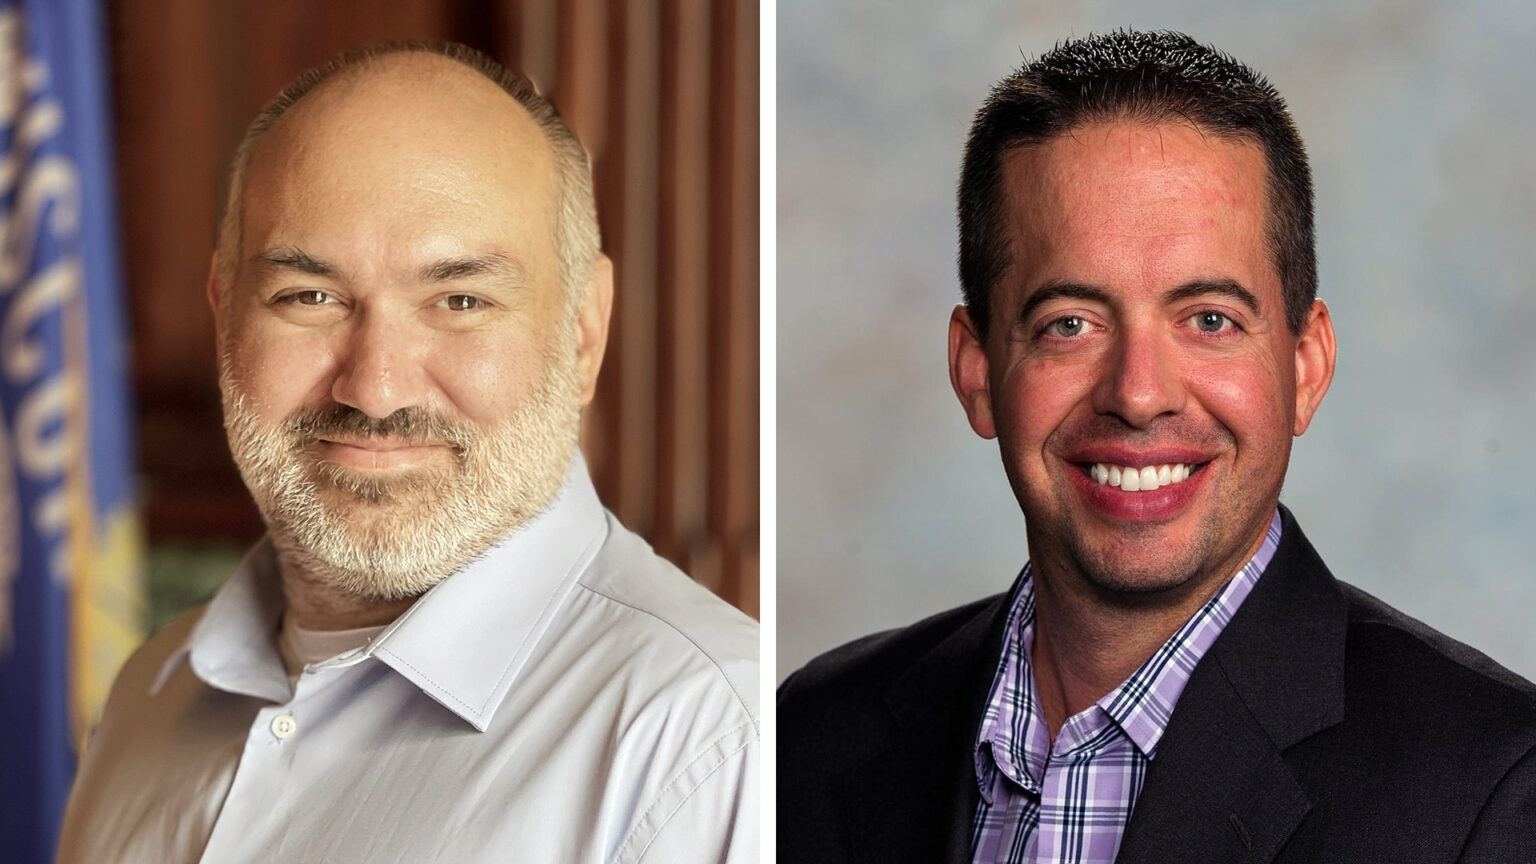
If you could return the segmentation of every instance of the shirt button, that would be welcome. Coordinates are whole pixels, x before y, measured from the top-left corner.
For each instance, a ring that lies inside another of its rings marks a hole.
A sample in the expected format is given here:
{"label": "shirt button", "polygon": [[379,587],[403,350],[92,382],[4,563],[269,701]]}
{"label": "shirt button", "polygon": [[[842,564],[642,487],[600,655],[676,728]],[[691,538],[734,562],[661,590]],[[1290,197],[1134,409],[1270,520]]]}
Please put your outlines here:
{"label": "shirt button", "polygon": [[280,740],[286,740],[296,731],[297,725],[295,720],[292,716],[284,714],[274,717],[270,724],[270,728],[273,735]]}

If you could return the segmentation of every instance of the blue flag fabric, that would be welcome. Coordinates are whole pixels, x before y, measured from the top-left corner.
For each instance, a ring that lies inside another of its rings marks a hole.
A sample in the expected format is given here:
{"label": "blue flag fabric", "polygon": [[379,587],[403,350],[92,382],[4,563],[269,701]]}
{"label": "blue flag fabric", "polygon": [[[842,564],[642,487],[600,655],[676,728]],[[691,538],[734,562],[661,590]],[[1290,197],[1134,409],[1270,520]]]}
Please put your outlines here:
{"label": "blue flag fabric", "polygon": [[0,428],[0,860],[17,864],[51,862],[78,746],[122,657],[138,637],[142,603],[131,483],[133,451],[110,138],[103,22],[97,0],[0,0],[0,404],[4,421]]}

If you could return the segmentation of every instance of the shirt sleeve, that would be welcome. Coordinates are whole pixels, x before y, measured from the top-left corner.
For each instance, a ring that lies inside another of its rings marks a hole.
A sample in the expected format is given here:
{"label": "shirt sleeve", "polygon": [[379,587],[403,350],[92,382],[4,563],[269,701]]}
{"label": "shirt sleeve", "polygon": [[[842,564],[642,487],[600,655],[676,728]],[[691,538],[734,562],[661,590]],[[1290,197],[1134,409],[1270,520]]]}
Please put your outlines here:
{"label": "shirt sleeve", "polygon": [[760,744],[754,727],[735,738],[723,740],[690,765],[635,829],[620,850],[616,861],[624,864],[754,864],[759,860],[760,818]]}

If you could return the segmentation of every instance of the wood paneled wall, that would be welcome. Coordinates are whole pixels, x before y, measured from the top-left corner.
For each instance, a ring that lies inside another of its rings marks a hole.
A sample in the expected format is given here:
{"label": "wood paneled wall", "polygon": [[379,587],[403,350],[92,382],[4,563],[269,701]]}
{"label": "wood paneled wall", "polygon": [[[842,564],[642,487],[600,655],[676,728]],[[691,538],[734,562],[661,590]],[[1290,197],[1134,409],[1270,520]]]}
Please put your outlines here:
{"label": "wood paneled wall", "polygon": [[111,7],[118,159],[132,325],[146,515],[151,540],[225,538],[249,542],[262,528],[228,455],[219,416],[211,316],[202,297],[229,155],[251,118],[292,76],[350,47],[387,39],[442,38],[465,42],[526,73],[551,98],[592,154],[605,250],[616,264],[617,292],[609,347],[595,402],[585,420],[582,442],[602,498],[619,517],[697,579],[753,615],[758,612],[758,6],[756,0],[493,0],[387,3],[376,0],[148,0]]}

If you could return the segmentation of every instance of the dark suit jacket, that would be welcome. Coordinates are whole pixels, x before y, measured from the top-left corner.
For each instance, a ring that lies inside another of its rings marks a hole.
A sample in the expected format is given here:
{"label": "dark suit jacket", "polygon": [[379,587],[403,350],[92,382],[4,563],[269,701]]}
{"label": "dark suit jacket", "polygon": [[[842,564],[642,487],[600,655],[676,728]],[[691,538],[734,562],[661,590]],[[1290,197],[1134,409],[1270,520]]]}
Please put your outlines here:
{"label": "dark suit jacket", "polygon": [[[1284,508],[1282,542],[1264,576],[1195,670],[1176,707],[1125,832],[1117,861],[1126,864],[1215,864],[1219,862],[1536,862],[1536,688],[1486,657],[1334,579]],[[974,743],[1000,653],[1008,593],[935,616],[910,627],[868,637],[821,656],[783,682],[778,705],[778,850],[782,862],[969,862],[970,829],[979,796],[974,770]]]}

